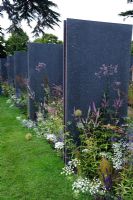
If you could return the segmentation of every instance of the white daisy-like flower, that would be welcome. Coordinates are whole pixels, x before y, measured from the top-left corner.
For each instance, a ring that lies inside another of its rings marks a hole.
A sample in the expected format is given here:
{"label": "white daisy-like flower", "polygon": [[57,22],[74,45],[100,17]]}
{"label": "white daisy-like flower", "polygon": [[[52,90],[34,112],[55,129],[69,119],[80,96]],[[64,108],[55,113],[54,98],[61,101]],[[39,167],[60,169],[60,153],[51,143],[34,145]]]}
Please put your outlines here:
{"label": "white daisy-like flower", "polygon": [[55,145],[55,149],[60,150],[64,148],[64,142],[56,142]]}
{"label": "white daisy-like flower", "polygon": [[89,191],[89,187],[90,181],[89,179],[80,177],[80,178],[77,179],[72,185],[72,189],[74,192],[75,193],[81,193],[79,192],[84,193],[85,193]]}
{"label": "white daisy-like flower", "polygon": [[46,134],[44,137],[49,141],[50,141],[54,143],[57,141],[56,135],[54,134]]}
{"label": "white daisy-like flower", "polygon": [[123,161],[123,156],[122,149],[123,151],[122,147],[122,143],[117,143],[119,142],[115,143],[112,145],[112,146],[114,153],[114,154],[112,158],[113,166],[116,170],[118,170],[122,169]]}
{"label": "white daisy-like flower", "polygon": [[64,175],[69,176],[73,174],[74,174],[74,169],[70,166],[66,165],[62,170],[61,174],[66,174]]}
{"label": "white daisy-like flower", "polygon": [[69,166],[76,167],[80,165],[80,159],[79,161],[76,157],[75,159],[73,159],[70,161],[68,163]]}

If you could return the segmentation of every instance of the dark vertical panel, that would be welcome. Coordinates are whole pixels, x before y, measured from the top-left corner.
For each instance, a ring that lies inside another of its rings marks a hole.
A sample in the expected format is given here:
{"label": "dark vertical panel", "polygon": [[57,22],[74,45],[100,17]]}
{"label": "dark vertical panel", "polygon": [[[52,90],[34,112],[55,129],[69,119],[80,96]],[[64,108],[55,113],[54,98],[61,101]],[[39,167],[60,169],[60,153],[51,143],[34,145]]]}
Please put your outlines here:
{"label": "dark vertical panel", "polygon": [[16,93],[18,97],[20,93],[21,94],[22,91],[26,89],[26,83],[28,75],[28,67],[27,56],[27,52],[15,52],[14,59],[14,71],[15,85]]}
{"label": "dark vertical panel", "polygon": [[[105,79],[98,79],[95,74],[103,64],[110,65],[118,65],[118,72],[116,76],[117,80],[121,82],[121,89],[125,95],[125,99],[124,104],[121,111],[121,116],[126,116],[127,110],[127,97],[129,77],[130,56],[131,38],[132,26],[128,25],[109,23],[90,21],[81,20],[67,19],[66,24],[66,42],[65,46],[66,52],[66,62],[65,69],[66,73],[65,78],[65,122],[73,121],[73,116],[72,116],[74,108],[77,109],[81,109],[86,116],[89,107],[94,101],[97,106],[100,106],[101,99],[106,87]],[[111,91],[112,100],[115,96],[113,91]],[[112,85],[114,80],[112,77],[111,83]]]}
{"label": "dark vertical panel", "polygon": [[36,113],[37,109],[35,106],[42,102],[43,104],[44,98],[44,89],[45,79],[48,78],[49,85],[52,86],[53,84],[58,85],[63,85],[63,45],[59,44],[46,44],[30,43],[28,47],[28,69],[29,85],[31,92],[35,94],[35,96],[34,100],[30,98],[29,101],[29,116],[31,119],[35,119],[35,111]]}

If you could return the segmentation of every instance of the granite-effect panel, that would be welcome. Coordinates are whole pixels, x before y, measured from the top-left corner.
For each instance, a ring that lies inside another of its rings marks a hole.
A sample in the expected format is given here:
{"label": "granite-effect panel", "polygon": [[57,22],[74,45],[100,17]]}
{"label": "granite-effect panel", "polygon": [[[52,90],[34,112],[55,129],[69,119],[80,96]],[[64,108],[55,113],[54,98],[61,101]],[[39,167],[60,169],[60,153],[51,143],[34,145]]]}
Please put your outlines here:
{"label": "granite-effect panel", "polygon": [[1,58],[0,61],[0,74],[2,82],[3,82],[7,81],[8,77],[7,73],[7,69],[6,65],[7,59],[5,58]]}
{"label": "granite-effect panel", "polygon": [[[111,77],[110,87],[116,81],[121,83],[121,89],[124,95],[124,100],[123,105],[121,111],[121,117],[126,116],[127,112],[127,98],[129,78],[130,55],[131,43],[132,26],[128,25],[109,23],[90,21],[71,19],[67,19],[66,24],[65,32],[66,36],[65,35],[66,40],[64,48],[65,56],[65,63],[64,67],[65,71],[65,86],[64,90],[65,104],[65,125],[67,126],[67,121],[73,121],[73,113],[74,109],[82,109],[85,118],[90,105],[91,106],[94,101],[96,106],[100,106],[102,96],[105,91],[107,83],[104,77],[100,79],[95,75],[103,65],[107,66],[111,65],[114,66],[118,65],[118,73]],[[110,91],[112,100],[116,97],[113,90]]]}
{"label": "granite-effect panel", "polygon": [[48,81],[50,88],[54,85],[62,85],[63,83],[63,45],[59,44],[48,44],[30,43],[28,46],[28,72],[29,86],[29,90],[28,90],[30,95],[29,102],[29,118],[35,120],[36,116],[36,112],[38,109],[39,104],[44,102],[44,91],[45,83]]}
{"label": "granite-effect panel", "polygon": [[13,87],[14,87],[14,56],[13,55],[11,56],[7,56],[7,63],[6,63],[8,78],[8,84]]}
{"label": "granite-effect panel", "polygon": [[16,95],[19,96],[22,92],[27,90],[26,86],[27,82],[28,74],[28,65],[27,56],[27,52],[22,52],[17,51],[16,53],[15,51],[14,60],[14,71],[15,83]]}

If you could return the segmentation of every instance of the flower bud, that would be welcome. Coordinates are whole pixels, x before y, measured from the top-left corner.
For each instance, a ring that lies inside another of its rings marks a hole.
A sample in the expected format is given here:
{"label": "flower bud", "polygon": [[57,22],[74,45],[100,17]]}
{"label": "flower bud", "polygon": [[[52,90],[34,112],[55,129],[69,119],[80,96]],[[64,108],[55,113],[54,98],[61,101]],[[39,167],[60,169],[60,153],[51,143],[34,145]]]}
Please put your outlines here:
{"label": "flower bud", "polygon": [[82,115],[82,111],[79,109],[75,110],[74,111],[74,116],[77,117],[81,117]]}

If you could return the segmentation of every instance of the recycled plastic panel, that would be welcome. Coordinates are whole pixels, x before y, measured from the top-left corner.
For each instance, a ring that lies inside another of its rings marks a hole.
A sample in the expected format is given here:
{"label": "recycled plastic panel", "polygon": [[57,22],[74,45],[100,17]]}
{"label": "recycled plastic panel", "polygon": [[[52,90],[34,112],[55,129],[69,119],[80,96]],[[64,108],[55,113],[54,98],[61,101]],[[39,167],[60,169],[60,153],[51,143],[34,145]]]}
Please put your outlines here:
{"label": "recycled plastic panel", "polygon": [[13,55],[11,56],[7,56],[7,64],[6,62],[8,77],[8,84],[12,86],[13,88],[14,86],[14,56]]}
{"label": "recycled plastic panel", "polygon": [[44,102],[44,90],[46,79],[48,79],[49,86],[58,85],[62,85],[63,83],[63,45],[61,44],[45,44],[33,43],[29,43],[28,48],[28,69],[29,89],[30,96],[29,101],[29,115],[30,119],[35,120],[36,116],[36,111],[38,110],[38,106],[39,104]]}
{"label": "recycled plastic panel", "polygon": [[26,89],[26,84],[28,76],[28,65],[27,56],[27,52],[17,51],[16,53],[15,51],[14,60],[14,71],[15,83],[15,87],[17,96],[19,96],[22,92],[23,91],[27,90]]}
{"label": "recycled plastic panel", "polygon": [[[113,66],[118,65],[118,72],[119,73],[115,74],[116,80],[113,76],[111,84],[115,83],[113,81],[121,82],[121,89],[125,96],[123,105],[121,111],[121,115],[122,117],[126,116],[127,112],[127,99],[129,76],[130,56],[131,42],[132,26],[128,25],[109,23],[90,21],[71,19],[67,19],[65,25],[66,34],[65,39],[66,40],[64,48],[65,56],[66,57],[65,62],[64,68],[65,72],[65,86],[64,90],[65,106],[65,124],[67,127],[67,122],[72,121],[73,123],[73,113],[74,109],[82,109],[84,118],[87,114],[88,108],[95,101],[96,106],[100,106],[102,96],[107,86],[107,83],[104,78],[99,79],[95,74],[103,64]],[[112,90],[111,98],[114,99],[114,91]],[[71,125],[71,129],[75,134],[75,129]]]}
{"label": "recycled plastic panel", "polygon": [[0,61],[0,73],[2,82],[7,81],[8,78],[7,73],[6,60],[6,58],[1,58]]}

